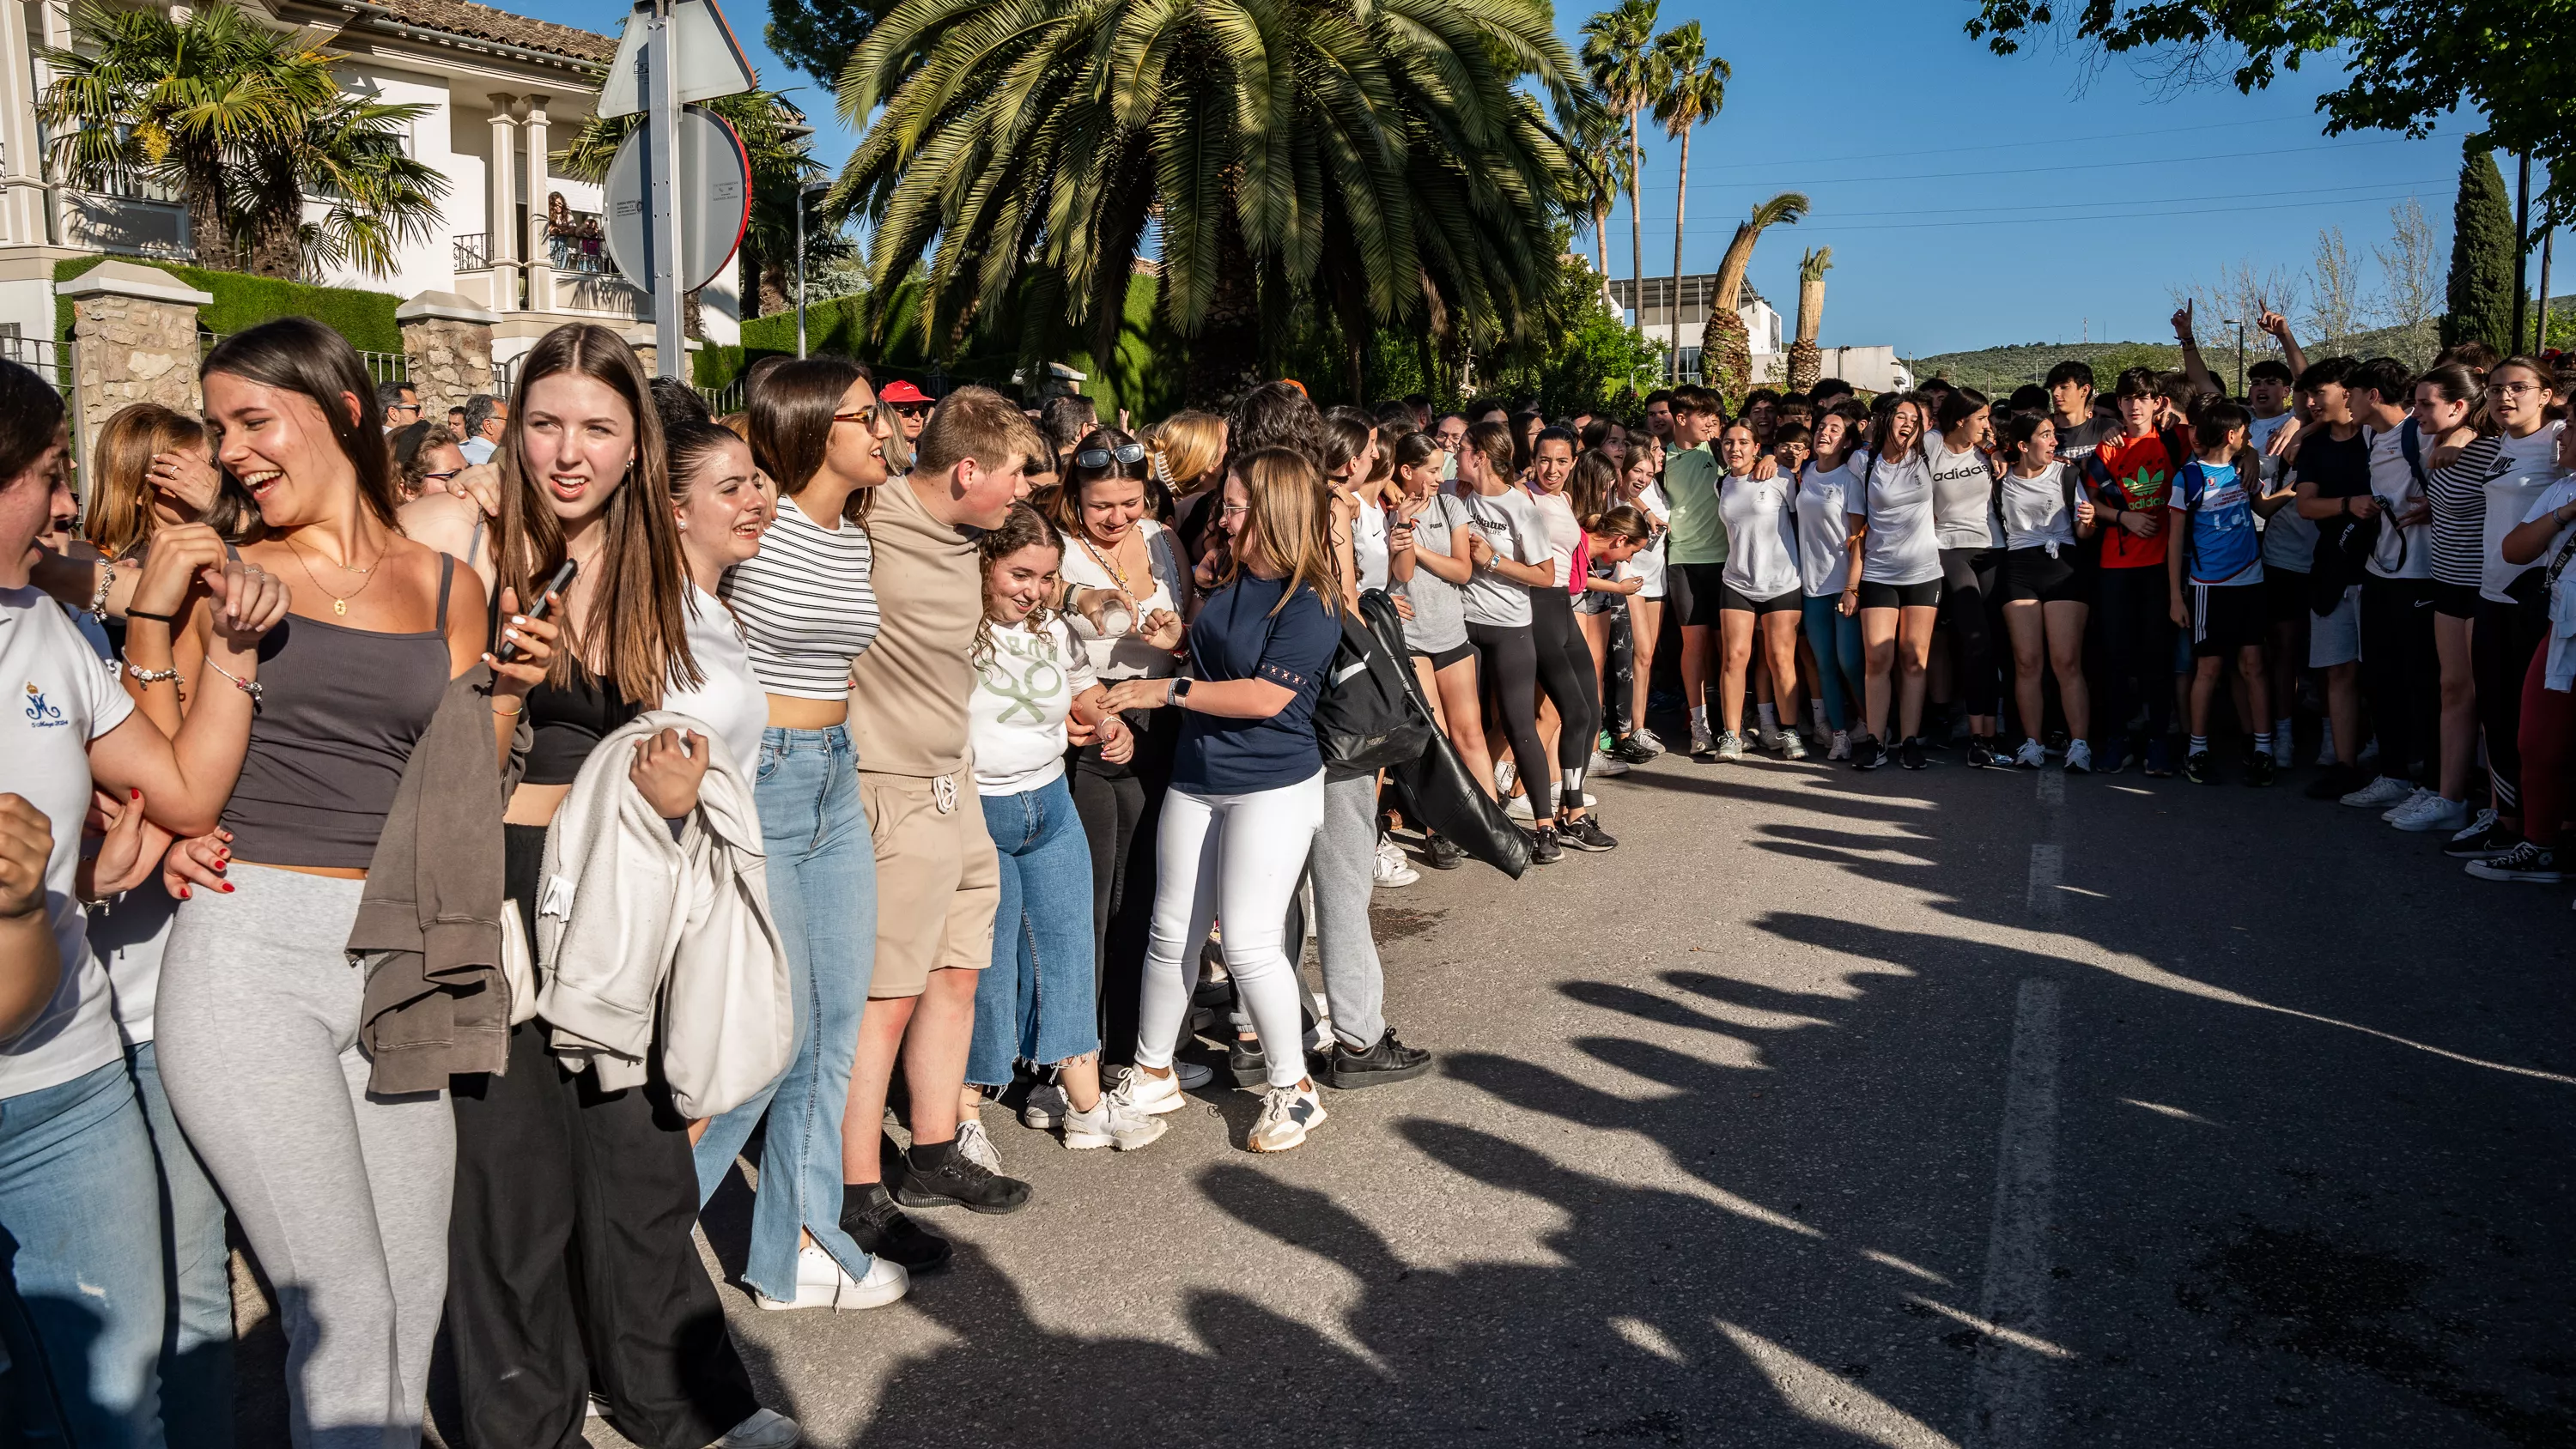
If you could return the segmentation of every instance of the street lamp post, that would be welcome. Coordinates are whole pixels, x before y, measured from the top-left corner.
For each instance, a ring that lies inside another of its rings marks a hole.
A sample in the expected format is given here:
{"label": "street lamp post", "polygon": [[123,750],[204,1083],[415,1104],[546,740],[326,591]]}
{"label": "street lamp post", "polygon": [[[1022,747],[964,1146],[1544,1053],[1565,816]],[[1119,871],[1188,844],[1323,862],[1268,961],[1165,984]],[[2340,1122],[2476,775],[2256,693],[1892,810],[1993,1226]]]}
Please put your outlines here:
{"label": "street lamp post", "polygon": [[802,359],[807,356],[805,208],[808,197],[829,191],[831,183],[818,181],[800,184],[796,201],[796,266],[797,358]]}

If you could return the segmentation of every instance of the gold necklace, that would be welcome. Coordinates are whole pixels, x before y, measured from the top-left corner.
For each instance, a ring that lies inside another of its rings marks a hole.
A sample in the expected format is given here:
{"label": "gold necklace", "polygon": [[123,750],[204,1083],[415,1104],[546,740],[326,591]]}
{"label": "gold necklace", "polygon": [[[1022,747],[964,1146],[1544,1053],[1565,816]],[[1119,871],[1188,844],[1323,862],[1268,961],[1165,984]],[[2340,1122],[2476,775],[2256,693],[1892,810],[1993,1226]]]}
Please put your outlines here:
{"label": "gold necklace", "polygon": [[[334,566],[365,576],[359,586],[347,596],[335,595],[319,583],[304,555],[304,550],[289,536],[285,541],[297,558],[300,566],[317,589],[332,599],[334,615],[344,617],[347,613],[347,603],[371,584],[375,566],[357,568],[343,563]],[[380,552],[379,565],[383,559]]]}

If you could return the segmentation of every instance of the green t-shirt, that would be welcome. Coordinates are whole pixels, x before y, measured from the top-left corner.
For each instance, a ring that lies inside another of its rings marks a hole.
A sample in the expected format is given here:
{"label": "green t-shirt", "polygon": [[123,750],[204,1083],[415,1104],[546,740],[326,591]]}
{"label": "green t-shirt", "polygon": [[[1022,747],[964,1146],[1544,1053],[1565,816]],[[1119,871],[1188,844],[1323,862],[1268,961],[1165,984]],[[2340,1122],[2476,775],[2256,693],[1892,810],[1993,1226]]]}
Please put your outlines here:
{"label": "green t-shirt", "polygon": [[1669,536],[1667,561],[1674,564],[1724,564],[1728,557],[1728,538],[1719,508],[1718,491],[1721,469],[1705,445],[1669,455],[1661,483],[1669,509]]}

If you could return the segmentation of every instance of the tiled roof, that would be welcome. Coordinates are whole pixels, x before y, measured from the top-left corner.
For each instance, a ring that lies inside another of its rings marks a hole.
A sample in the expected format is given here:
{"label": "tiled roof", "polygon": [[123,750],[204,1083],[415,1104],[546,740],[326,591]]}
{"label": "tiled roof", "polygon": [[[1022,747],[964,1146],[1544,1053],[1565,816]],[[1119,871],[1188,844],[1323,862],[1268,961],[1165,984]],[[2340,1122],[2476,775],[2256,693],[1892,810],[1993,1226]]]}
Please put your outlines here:
{"label": "tiled roof", "polygon": [[604,66],[613,59],[618,43],[617,38],[508,12],[466,0],[366,0],[374,8],[407,25],[473,39],[492,41]]}

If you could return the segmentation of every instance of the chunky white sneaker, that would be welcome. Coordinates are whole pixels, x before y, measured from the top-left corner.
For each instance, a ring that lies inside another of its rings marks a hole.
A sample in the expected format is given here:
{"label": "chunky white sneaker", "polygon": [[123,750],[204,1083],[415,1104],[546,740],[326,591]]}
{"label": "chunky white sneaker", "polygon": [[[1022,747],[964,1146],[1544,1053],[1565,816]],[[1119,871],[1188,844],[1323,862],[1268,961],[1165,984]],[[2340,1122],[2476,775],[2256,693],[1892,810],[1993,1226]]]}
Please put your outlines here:
{"label": "chunky white sneaker", "polygon": [[1031,1130],[1046,1131],[1060,1125],[1071,1110],[1065,1090],[1057,1081],[1044,1081],[1033,1087],[1024,1103],[1020,1116],[1023,1125]]}
{"label": "chunky white sneaker", "polygon": [[2427,796],[2438,798],[2438,794],[2421,786],[2414,786],[2407,797],[2381,813],[2382,822],[2393,824],[2403,815],[2418,807]]}
{"label": "chunky white sneaker", "polygon": [[1781,730],[1775,726],[1757,726],[1755,736],[1761,749],[1775,753],[1779,751]]}
{"label": "chunky white sneaker", "polygon": [[1534,820],[1533,808],[1527,795],[1509,796],[1504,803],[1505,812],[1509,818],[1525,822]]}
{"label": "chunky white sneaker", "polygon": [[881,1255],[873,1258],[865,1278],[852,1279],[826,1251],[814,1245],[799,1250],[797,1292],[794,1301],[778,1301],[756,1291],[753,1296],[764,1310],[789,1310],[809,1308],[860,1309],[879,1307],[900,1300],[908,1291],[909,1275],[902,1266]]}
{"label": "chunky white sneaker", "polygon": [[1632,767],[1629,763],[1596,749],[1592,755],[1587,769],[1590,774],[1603,777],[1616,777],[1628,773]]}
{"label": "chunky white sneaker", "polygon": [[1270,1088],[1248,1140],[1251,1150],[1258,1152],[1283,1152],[1302,1144],[1311,1130],[1329,1116],[1315,1089],[1287,1086]]}
{"label": "chunky white sneaker", "polygon": [[2027,769],[2043,769],[2046,762],[2045,748],[2039,740],[2027,737],[2013,759],[2016,766]]}
{"label": "chunky white sneaker", "polygon": [[[1139,1067],[1129,1070],[1120,1085],[1108,1095],[1119,1098],[1124,1105],[1142,1113],[1156,1115],[1172,1112],[1186,1105],[1184,1075],[1190,1071],[1188,1064],[1179,1064],[1172,1075],[1158,1077]],[[1213,1074],[1201,1067],[1202,1083]]]}
{"label": "chunky white sneaker", "polygon": [[1106,1148],[1135,1151],[1152,1143],[1169,1128],[1167,1118],[1144,1111],[1110,1093],[1104,1093],[1089,1112],[1071,1110],[1064,1122],[1064,1145],[1073,1151]]}
{"label": "chunky white sneaker", "polygon": [[1516,777],[1516,764],[1507,758],[1496,761],[1494,769],[1494,779],[1497,796],[1507,796],[1511,793]]}
{"label": "chunky white sneaker", "polygon": [[2451,839],[2454,844],[2462,843],[2484,834],[2495,826],[2498,813],[2492,808],[2481,808],[2464,828],[2455,832]]}
{"label": "chunky white sneaker", "polygon": [[1714,737],[1704,723],[1696,723],[1691,726],[1691,743],[1690,752],[1695,755],[1707,755],[1715,749]]}
{"label": "chunky white sneaker", "polygon": [[1718,736],[1714,746],[1715,758],[1722,762],[1740,762],[1746,757],[1746,750],[1740,734],[1734,731],[1727,731]]}
{"label": "chunky white sneaker", "polygon": [[2063,768],[2067,773],[2088,774],[2093,771],[2093,759],[2089,740],[2076,739],[2069,742],[2064,755]]}
{"label": "chunky white sneaker", "polygon": [[2384,775],[2374,777],[2369,783],[2354,791],[2340,797],[2340,803],[2350,807],[2384,809],[2408,798],[2415,788],[2402,780]]}
{"label": "chunky white sneaker", "polygon": [[1838,730],[1831,733],[1831,743],[1827,758],[1831,761],[1845,761],[1850,759],[1852,754],[1852,744],[1848,731]]}
{"label": "chunky white sneaker", "polygon": [[800,1427],[793,1420],[765,1407],[727,1431],[711,1449],[793,1449],[804,1442]]}
{"label": "chunky white sneaker", "polygon": [[1382,842],[1375,857],[1374,882],[1378,888],[1400,888],[1416,883],[1420,878],[1419,873],[1405,858],[1401,850],[1388,842]]}
{"label": "chunky white sneaker", "polygon": [[2469,822],[2470,815],[2466,802],[2448,800],[2437,792],[2428,791],[2390,822],[2398,830],[2417,833],[2457,831]]}
{"label": "chunky white sneaker", "polygon": [[1808,751],[1804,742],[1795,730],[1778,731],[1779,742],[1778,749],[1780,758],[1785,761],[1801,761],[1807,758]]}
{"label": "chunky white sneaker", "polygon": [[1628,736],[1631,741],[1652,753],[1659,754],[1667,751],[1667,746],[1650,729],[1641,725]]}
{"label": "chunky white sneaker", "polygon": [[980,1120],[970,1117],[960,1122],[955,1139],[959,1155],[981,1166],[995,1175],[1003,1175],[1001,1160],[997,1148]]}

